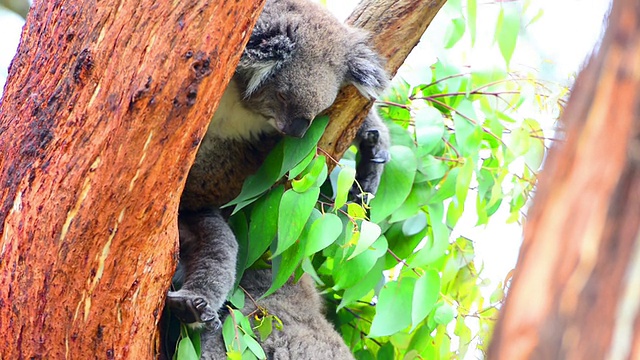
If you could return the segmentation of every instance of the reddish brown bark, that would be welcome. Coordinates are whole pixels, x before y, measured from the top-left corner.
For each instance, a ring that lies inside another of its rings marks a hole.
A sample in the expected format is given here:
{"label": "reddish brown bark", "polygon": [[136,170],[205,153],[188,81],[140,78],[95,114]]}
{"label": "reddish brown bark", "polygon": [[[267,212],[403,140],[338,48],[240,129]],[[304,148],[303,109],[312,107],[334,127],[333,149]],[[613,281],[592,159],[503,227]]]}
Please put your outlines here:
{"label": "reddish brown bark", "polygon": [[640,359],[640,247],[639,235],[640,221],[640,88],[640,2],[632,0],[615,0],[607,31],[599,51],[580,75],[563,118],[567,131],[567,142],[553,149],[540,179],[539,189],[525,229],[525,238],[513,282],[490,348],[490,359]]}
{"label": "reddish brown bark", "polygon": [[175,262],[177,234],[176,225],[178,203],[185,178],[202,134],[230,77],[261,6],[262,1],[199,1],[159,2],[147,0],[131,2],[70,0],[66,1],[37,1],[29,14],[17,55],[12,64],[0,111],[0,336],[0,359],[152,358],[156,343],[156,327]]}

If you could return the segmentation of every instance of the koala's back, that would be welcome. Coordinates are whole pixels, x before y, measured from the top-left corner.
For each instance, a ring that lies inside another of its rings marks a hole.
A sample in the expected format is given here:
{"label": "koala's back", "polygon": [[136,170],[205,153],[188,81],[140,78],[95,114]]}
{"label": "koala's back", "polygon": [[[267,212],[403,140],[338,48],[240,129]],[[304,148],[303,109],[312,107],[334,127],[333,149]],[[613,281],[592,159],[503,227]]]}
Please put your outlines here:
{"label": "koala's back", "polygon": [[[259,304],[267,309],[269,313],[278,316],[283,322],[283,331],[275,330],[262,344],[263,348],[267,354],[267,358],[276,360],[296,360],[300,359],[313,360],[323,360],[327,359],[346,360],[354,359],[353,355],[331,323],[326,319],[321,299],[315,287],[313,280],[306,274],[295,284],[290,281],[279,290],[259,302]],[[263,271],[262,275],[249,274],[243,278],[267,284],[271,284],[269,271]],[[249,305],[242,311],[247,314],[252,311],[253,305]],[[269,276],[268,280],[263,278]]]}
{"label": "koala's back", "polygon": [[[305,274],[298,283],[288,282],[281,288],[264,299],[256,300],[259,305],[282,320],[284,328],[280,331],[274,329],[272,333],[261,345],[270,360],[353,360],[353,356],[339,334],[324,316],[322,301],[316,289],[312,279]],[[248,270],[242,278],[241,285],[254,299],[258,299],[269,287],[271,283],[271,270]],[[203,354],[203,359],[224,359],[225,350],[220,331],[208,335],[204,340],[210,350]],[[242,311],[246,316],[255,310],[255,306],[251,301],[247,301]]]}

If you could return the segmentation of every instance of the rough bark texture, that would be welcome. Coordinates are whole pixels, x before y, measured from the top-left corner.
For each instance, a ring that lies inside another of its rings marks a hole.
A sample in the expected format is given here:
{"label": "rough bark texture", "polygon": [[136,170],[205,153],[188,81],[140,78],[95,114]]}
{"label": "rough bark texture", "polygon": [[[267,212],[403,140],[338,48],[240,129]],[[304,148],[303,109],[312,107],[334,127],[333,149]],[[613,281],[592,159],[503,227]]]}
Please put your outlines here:
{"label": "rough bark texture", "polygon": [[615,0],[607,31],[599,52],[579,76],[563,119],[567,129],[567,141],[552,150],[539,184],[539,190],[525,229],[525,239],[511,288],[490,348],[490,359],[640,359],[640,154],[640,2],[636,0]]}
{"label": "rough bark texture", "polygon": [[[387,60],[386,69],[392,77],[419,41],[426,29],[446,0],[363,0],[354,11],[347,22],[357,27],[365,29],[371,33],[373,42],[381,55]],[[318,146],[334,159],[340,159],[353,140],[359,127],[371,106],[372,102],[362,97],[352,85],[341,90],[335,103],[327,112],[331,120]],[[329,162],[330,169],[334,166],[335,162]]]}
{"label": "rough bark texture", "polygon": [[175,263],[177,238],[176,219],[181,190],[201,136],[231,75],[263,1],[180,1],[176,2],[136,1],[40,1],[35,2],[23,31],[21,44],[11,67],[0,110],[0,334],[3,338],[0,353],[2,359],[152,358],[156,344],[156,328]]}

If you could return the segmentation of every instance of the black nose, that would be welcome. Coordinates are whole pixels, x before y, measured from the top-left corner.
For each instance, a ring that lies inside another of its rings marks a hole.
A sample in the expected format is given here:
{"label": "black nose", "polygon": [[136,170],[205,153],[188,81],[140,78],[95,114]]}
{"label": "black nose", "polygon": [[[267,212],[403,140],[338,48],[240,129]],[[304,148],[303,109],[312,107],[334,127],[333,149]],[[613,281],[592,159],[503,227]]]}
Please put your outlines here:
{"label": "black nose", "polygon": [[301,138],[305,134],[311,123],[311,119],[304,118],[300,117],[301,118],[294,118],[289,121],[285,126],[282,132],[289,136]]}

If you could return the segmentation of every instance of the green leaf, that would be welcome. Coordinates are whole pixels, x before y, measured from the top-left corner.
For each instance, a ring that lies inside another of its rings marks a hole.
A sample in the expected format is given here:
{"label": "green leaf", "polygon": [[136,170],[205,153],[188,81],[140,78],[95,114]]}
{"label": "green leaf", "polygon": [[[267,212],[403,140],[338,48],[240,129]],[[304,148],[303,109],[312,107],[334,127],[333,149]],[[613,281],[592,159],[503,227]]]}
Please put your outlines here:
{"label": "green leaf", "polygon": [[398,281],[393,281],[389,282],[381,289],[376,307],[376,314],[371,325],[369,336],[373,337],[388,336],[398,332],[406,328],[411,325],[412,302],[414,286],[416,282],[414,278],[405,278]]}
{"label": "green leaf", "polygon": [[412,301],[412,332],[431,311],[436,303],[440,295],[440,275],[434,270],[429,269],[425,271],[424,275],[416,280]]}
{"label": "green leaf", "polygon": [[[249,248],[248,231],[248,226],[245,212],[239,212],[231,217],[228,223],[235,235],[238,246],[238,250],[236,266],[236,273],[241,276],[246,265]],[[237,278],[235,286],[239,282],[239,278]]]}
{"label": "green leaf", "polygon": [[429,204],[442,204],[443,201],[455,195],[455,189],[457,182],[457,177],[461,168],[457,167],[451,169],[446,175],[444,179],[440,182],[438,186],[434,196],[429,199]]}
{"label": "green leaf", "polygon": [[258,333],[261,341],[264,342],[272,332],[273,330],[273,315],[268,315],[270,316],[265,316],[261,318],[260,322],[255,326],[255,329]]}
{"label": "green leaf", "polygon": [[376,262],[376,263],[372,269],[358,282],[344,291],[340,304],[338,306],[338,310],[353,303],[366,295],[374,289],[384,278],[383,272],[385,263],[383,257]]}
{"label": "green leaf", "polygon": [[233,292],[228,298],[232,305],[237,308],[241,309],[244,307],[245,301],[245,295],[241,288],[237,287]]}
{"label": "green leaf", "polygon": [[296,177],[303,172],[314,159],[316,159],[316,149],[312,149],[306,157],[290,170],[288,175],[289,179],[292,179]]}
{"label": "green leaf", "polygon": [[310,276],[318,285],[323,286],[325,285],[323,281],[322,281],[317,273],[315,268],[314,268],[312,263],[308,257],[304,257],[302,261],[301,266],[302,270]]}
{"label": "green leaf", "polygon": [[286,137],[274,147],[256,173],[245,180],[240,194],[230,202],[222,207],[235,206],[233,213],[235,213],[250,203],[254,199],[266,191],[289,171],[305,159],[316,145],[320,137],[324,131],[328,122],[328,116],[321,116],[314,120],[311,126],[303,138]]}
{"label": "green leaf", "polygon": [[[291,184],[294,191],[301,193],[306,191],[313,186],[316,186],[318,179],[322,173],[324,168],[326,168],[326,160],[325,156],[319,156],[314,159],[313,163],[309,166],[308,171],[300,180],[292,180]],[[324,182],[325,179],[321,179],[320,183]]]}
{"label": "green leaf", "polygon": [[477,156],[477,155],[483,136],[482,128],[473,122],[475,117],[475,111],[470,101],[465,99],[461,101],[454,116],[455,135],[456,135],[457,148],[461,155],[466,157]]}
{"label": "green leaf", "polygon": [[335,242],[343,230],[343,223],[337,215],[330,213],[324,213],[322,216],[315,220],[311,226],[306,242],[305,251],[305,255],[308,256],[320,251]]}
{"label": "green leaf", "polygon": [[467,352],[472,339],[472,332],[469,328],[464,321],[464,317],[458,316],[456,322],[456,326],[453,333],[459,337],[459,344],[458,353],[460,358],[464,358]]}
{"label": "green leaf", "polygon": [[446,163],[441,160],[435,158],[433,155],[428,154],[420,158],[419,171],[424,175],[424,180],[431,181],[439,179],[445,176],[450,167]]}
{"label": "green leaf", "polygon": [[290,247],[299,237],[318,199],[319,193],[319,188],[310,188],[307,192],[302,193],[298,193],[292,190],[287,190],[281,198],[278,217],[278,237],[276,249],[272,256],[277,256]]}
{"label": "green leaf", "polygon": [[304,160],[307,155],[315,148],[328,123],[328,116],[320,116],[315,119],[305,134],[303,138],[285,137],[283,147],[283,154],[284,154],[279,179],[287,172],[299,163]]}
{"label": "green leaf", "polygon": [[521,14],[520,7],[516,4],[503,3],[498,18],[495,35],[495,39],[498,43],[502,55],[507,66],[508,66],[516,46],[517,41],[520,30]]}
{"label": "green leaf", "polygon": [[454,228],[462,214],[464,210],[464,204],[459,203],[455,197],[454,200],[450,202],[447,209],[446,218],[446,223],[449,228]]}
{"label": "green leaf", "polygon": [[544,139],[543,141],[544,134],[539,123],[533,119],[526,119],[523,124],[523,128],[528,129],[530,138],[529,139],[529,149],[524,156],[525,163],[534,171],[537,171],[540,167],[544,158],[545,152]]}
{"label": "green leaf", "polygon": [[373,223],[366,220],[361,221],[358,241],[356,247],[352,254],[346,259],[349,260],[359,255],[366,250],[378,239],[381,234],[381,230],[379,226]]}
{"label": "green leaf", "polygon": [[442,113],[433,107],[425,107],[417,112],[415,116],[415,132],[418,145],[427,153],[431,153],[439,144],[442,140],[445,128]]}
{"label": "green leaf", "polygon": [[377,223],[393,213],[404,201],[408,196],[411,191],[417,167],[417,161],[414,153],[410,148],[403,146],[392,146],[390,150],[391,156],[391,160],[385,165],[385,170],[382,174],[379,188],[377,193],[371,202],[371,221]]}
{"label": "green leaf", "polygon": [[364,219],[367,217],[366,214],[366,209],[364,209],[362,205],[355,203],[348,203],[347,206],[347,212],[350,217],[357,220],[358,219]]}
{"label": "green leaf", "polygon": [[244,336],[245,343],[246,343],[250,351],[259,359],[266,359],[266,355],[260,344],[250,335],[245,333]]}
{"label": "green leaf", "polygon": [[471,46],[473,47],[475,43],[476,35],[476,29],[477,7],[477,0],[467,0],[467,22],[471,39]]}
{"label": "green leaf", "polygon": [[[198,360],[199,356],[191,340],[188,336],[183,336],[180,340],[177,347],[177,352],[176,350],[178,360]],[[185,326],[184,324],[180,326]]]}
{"label": "green leaf", "polygon": [[279,256],[275,256],[272,260],[272,273],[273,279],[271,287],[260,297],[265,298],[283,286],[294,272],[304,255],[300,249],[300,242],[295,242]]}
{"label": "green leaf", "polygon": [[434,340],[435,344],[436,352],[440,355],[436,358],[447,359],[451,358],[451,340],[446,328],[444,325],[442,325],[437,327],[436,335]]}
{"label": "green leaf", "polygon": [[249,226],[249,242],[247,248],[248,249],[245,269],[252,265],[255,261],[259,259],[275,238],[277,231],[278,218],[280,202],[284,192],[284,186],[280,185],[273,189],[264,197],[259,200],[255,205],[251,213],[251,220]]}
{"label": "green leaf", "polygon": [[378,350],[377,359],[378,360],[394,360],[395,358],[395,350],[392,342],[387,342]]}
{"label": "green leaf", "polygon": [[379,258],[385,254],[388,248],[388,244],[386,239],[384,236],[380,236],[374,243],[372,246],[359,255],[351,259],[342,262],[334,269],[333,276],[335,280],[334,290],[347,288],[359,282],[374,266]]}
{"label": "green leaf", "polygon": [[349,192],[355,180],[356,172],[355,168],[349,167],[343,167],[338,174],[337,181],[337,185],[336,196],[334,206],[335,210],[339,209],[346,203]]}
{"label": "green leaf", "polygon": [[420,212],[412,217],[406,220],[403,224],[402,229],[405,236],[412,236],[422,231],[427,225],[427,218],[425,212]]}
{"label": "green leaf", "polygon": [[235,205],[233,213],[237,212],[245,206],[249,204],[253,199],[267,191],[277,180],[281,178],[280,171],[282,165],[284,154],[284,150],[283,142],[279,142],[269,154],[261,166],[255,174],[247,178],[244,183],[240,194],[234,199],[222,207],[227,207]]}
{"label": "green leaf", "polygon": [[451,19],[451,23],[447,29],[445,37],[445,43],[444,48],[449,49],[453,47],[462,37],[464,35],[466,24],[464,19],[460,17],[460,18]]}
{"label": "green leaf", "polygon": [[244,350],[246,346],[242,340],[238,338],[236,338],[236,334],[238,334],[238,331],[235,325],[233,316],[228,316],[225,320],[222,327],[222,332],[223,338],[227,352],[233,352],[237,351],[241,354]]}
{"label": "green leaf", "polygon": [[426,246],[421,249],[412,257],[407,261],[411,267],[420,267],[428,265],[442,257],[449,246],[449,241],[450,229],[442,222],[444,215],[443,203],[438,204],[433,204],[428,206],[429,212],[429,223],[431,226],[431,235]]}
{"label": "green leaf", "polygon": [[414,184],[410,194],[402,205],[395,211],[394,211],[389,220],[390,223],[402,221],[415,216],[426,203],[429,197],[430,187],[429,189],[425,183],[421,183],[419,184]]}
{"label": "green leaf", "polygon": [[[431,335],[432,329],[427,326],[419,326],[416,331],[414,331],[411,341],[408,347],[410,349],[414,349],[418,351],[418,353],[422,355],[422,359],[436,359],[435,352],[433,345],[433,339]],[[419,359],[419,357],[413,357],[406,360],[412,360]]]}
{"label": "green leaf", "polygon": [[446,303],[442,303],[435,311],[434,315],[434,319],[437,324],[446,325],[452,321],[455,315],[453,309],[450,305]]}
{"label": "green leaf", "polygon": [[460,170],[456,180],[456,197],[459,203],[459,204],[463,205],[465,203],[467,194],[469,189],[475,167],[473,160],[470,158],[466,158],[464,163]]}

